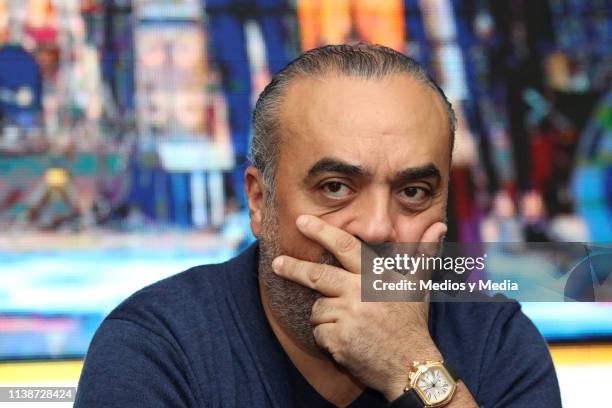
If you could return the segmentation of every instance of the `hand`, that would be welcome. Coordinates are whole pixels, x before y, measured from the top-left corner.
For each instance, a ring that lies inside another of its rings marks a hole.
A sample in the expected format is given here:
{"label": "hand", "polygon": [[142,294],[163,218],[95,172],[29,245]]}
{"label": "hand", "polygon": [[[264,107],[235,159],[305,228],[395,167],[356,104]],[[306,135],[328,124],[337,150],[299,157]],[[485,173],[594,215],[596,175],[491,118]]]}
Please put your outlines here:
{"label": "hand", "polygon": [[[313,306],[311,318],[315,325],[314,336],[319,346],[328,351],[334,360],[347,369],[363,383],[382,392],[389,401],[401,395],[408,381],[408,375],[413,361],[430,360],[443,360],[430,335],[428,328],[428,302],[361,302],[361,244],[357,238],[342,230],[333,226],[314,216],[305,215],[298,218],[297,226],[304,235],[317,242],[334,255],[344,268],[304,261],[284,255],[276,258],[272,264],[275,272],[285,278],[317,291],[323,295]],[[429,227],[422,236],[420,242],[438,242],[446,231],[446,224],[438,222]]]}

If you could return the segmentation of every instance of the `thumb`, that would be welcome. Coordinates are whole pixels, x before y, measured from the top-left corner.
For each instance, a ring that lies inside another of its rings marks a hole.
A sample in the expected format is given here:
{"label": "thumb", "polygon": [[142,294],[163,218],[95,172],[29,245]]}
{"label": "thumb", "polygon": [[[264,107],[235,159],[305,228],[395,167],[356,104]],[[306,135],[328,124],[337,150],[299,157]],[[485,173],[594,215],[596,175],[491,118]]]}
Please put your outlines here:
{"label": "thumb", "polygon": [[439,244],[442,239],[448,230],[447,225],[442,222],[436,222],[429,227],[424,233],[421,239],[420,244],[419,251],[429,256],[433,256],[436,255]]}

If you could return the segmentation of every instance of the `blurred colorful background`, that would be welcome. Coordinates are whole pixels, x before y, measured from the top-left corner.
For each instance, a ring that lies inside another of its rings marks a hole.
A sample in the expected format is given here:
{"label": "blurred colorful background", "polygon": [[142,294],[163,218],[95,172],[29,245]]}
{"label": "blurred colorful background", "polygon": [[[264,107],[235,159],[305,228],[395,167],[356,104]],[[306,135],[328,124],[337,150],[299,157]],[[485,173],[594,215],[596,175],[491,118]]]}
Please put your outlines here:
{"label": "blurred colorful background", "polygon": [[[612,2],[603,0],[0,0],[0,385],[76,385],[86,348],[99,323],[110,310],[135,290],[197,264],[224,261],[252,242],[241,184],[251,132],[250,115],[255,100],[272,75],[301,52],[324,44],[363,41],[383,44],[408,54],[425,66],[440,83],[460,116],[449,206],[449,240],[464,242],[612,242]],[[523,306],[550,344],[560,378],[564,407],[603,403],[584,391],[607,386],[612,375],[612,303],[528,303]]]}

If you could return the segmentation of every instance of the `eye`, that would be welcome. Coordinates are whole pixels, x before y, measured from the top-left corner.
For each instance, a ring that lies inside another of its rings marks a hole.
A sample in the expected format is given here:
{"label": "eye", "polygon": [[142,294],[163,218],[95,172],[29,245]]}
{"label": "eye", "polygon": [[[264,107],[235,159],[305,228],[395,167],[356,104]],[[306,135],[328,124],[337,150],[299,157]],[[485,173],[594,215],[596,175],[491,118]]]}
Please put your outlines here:
{"label": "eye", "polygon": [[431,191],[427,188],[415,186],[411,186],[404,188],[401,192],[401,199],[411,204],[422,204],[429,200],[431,196]]}
{"label": "eye", "polygon": [[324,194],[329,197],[333,199],[340,199],[348,197],[352,193],[352,189],[345,184],[341,182],[337,181],[331,181],[322,185],[321,188]]}

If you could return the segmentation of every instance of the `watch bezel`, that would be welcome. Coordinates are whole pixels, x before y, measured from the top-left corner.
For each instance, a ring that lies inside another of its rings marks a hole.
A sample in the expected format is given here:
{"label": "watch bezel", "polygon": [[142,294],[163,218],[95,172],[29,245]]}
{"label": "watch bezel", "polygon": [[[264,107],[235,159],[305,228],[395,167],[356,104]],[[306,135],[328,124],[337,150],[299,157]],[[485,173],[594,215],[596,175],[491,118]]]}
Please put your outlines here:
{"label": "watch bezel", "polygon": [[[449,403],[453,397],[457,387],[457,382],[450,374],[442,362],[436,361],[428,361],[418,365],[412,375],[410,381],[410,388],[414,389],[417,394],[427,408],[432,408],[441,407]],[[430,402],[429,399],[425,394],[418,386],[418,381],[421,375],[431,368],[436,368],[442,370],[448,380],[451,390],[447,396],[441,401],[434,403]]]}

